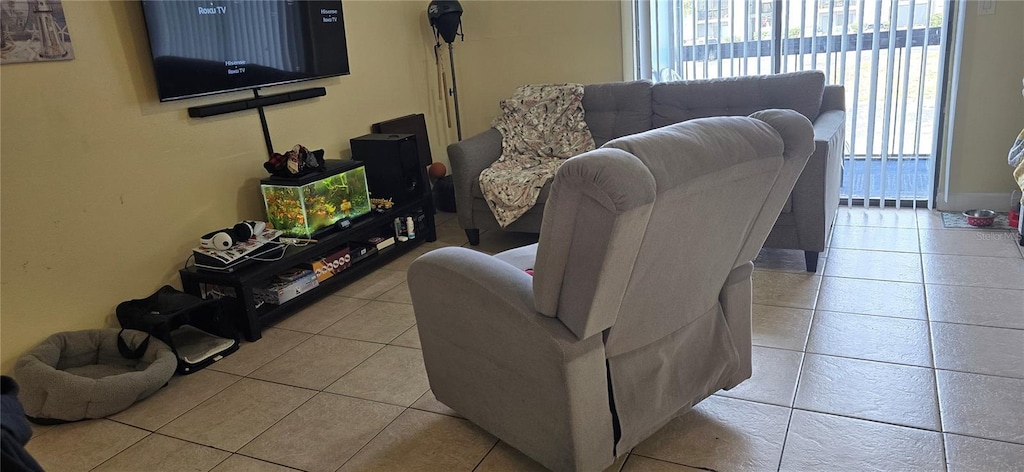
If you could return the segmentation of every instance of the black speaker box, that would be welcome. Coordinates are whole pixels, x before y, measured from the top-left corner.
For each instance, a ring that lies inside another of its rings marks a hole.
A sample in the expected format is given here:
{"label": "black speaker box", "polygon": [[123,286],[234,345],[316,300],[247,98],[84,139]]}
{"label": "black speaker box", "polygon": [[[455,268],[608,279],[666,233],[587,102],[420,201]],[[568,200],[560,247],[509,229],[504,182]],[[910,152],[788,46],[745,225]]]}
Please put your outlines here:
{"label": "black speaker box", "polygon": [[371,129],[372,133],[399,134],[407,133],[414,134],[416,138],[420,162],[421,166],[426,167],[433,163],[432,159],[424,114],[412,114],[390,120],[372,124]]}
{"label": "black speaker box", "polygon": [[425,194],[427,190],[427,179],[426,170],[420,163],[415,135],[411,134],[369,134],[349,140],[353,159],[364,163],[367,181],[372,198],[391,198],[396,205],[410,201]]}

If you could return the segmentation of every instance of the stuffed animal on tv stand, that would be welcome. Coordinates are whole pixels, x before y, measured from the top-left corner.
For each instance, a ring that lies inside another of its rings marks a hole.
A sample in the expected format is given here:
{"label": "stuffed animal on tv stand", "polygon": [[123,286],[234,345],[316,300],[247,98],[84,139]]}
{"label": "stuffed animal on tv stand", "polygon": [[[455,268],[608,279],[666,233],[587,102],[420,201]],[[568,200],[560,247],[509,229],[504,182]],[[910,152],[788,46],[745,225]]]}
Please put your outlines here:
{"label": "stuffed animal on tv stand", "polygon": [[324,166],[324,149],[310,151],[304,146],[297,144],[289,151],[283,154],[277,153],[273,153],[264,164],[264,168],[271,174],[278,177],[299,177],[314,172],[323,170]]}

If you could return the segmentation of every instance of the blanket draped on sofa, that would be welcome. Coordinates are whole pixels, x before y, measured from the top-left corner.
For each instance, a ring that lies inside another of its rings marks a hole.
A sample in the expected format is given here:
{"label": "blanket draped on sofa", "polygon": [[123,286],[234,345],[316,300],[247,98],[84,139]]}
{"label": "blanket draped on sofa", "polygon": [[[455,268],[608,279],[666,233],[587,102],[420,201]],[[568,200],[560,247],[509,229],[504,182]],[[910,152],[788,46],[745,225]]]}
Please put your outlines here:
{"label": "blanket draped on sofa", "polygon": [[527,85],[519,87],[511,98],[502,101],[500,105],[502,113],[491,125],[502,134],[502,153],[499,159],[482,172],[479,177],[480,188],[493,214],[502,227],[508,226],[536,204],[542,188],[554,175],[566,159],[595,148],[594,140],[585,121],[582,101],[585,86],[579,84],[557,84],[553,85]]}
{"label": "blanket draped on sofa", "polygon": [[1021,204],[1024,204],[1024,130],[1022,130],[1016,139],[1009,153],[1008,158],[1009,165],[1014,168],[1013,175],[1022,192]]}

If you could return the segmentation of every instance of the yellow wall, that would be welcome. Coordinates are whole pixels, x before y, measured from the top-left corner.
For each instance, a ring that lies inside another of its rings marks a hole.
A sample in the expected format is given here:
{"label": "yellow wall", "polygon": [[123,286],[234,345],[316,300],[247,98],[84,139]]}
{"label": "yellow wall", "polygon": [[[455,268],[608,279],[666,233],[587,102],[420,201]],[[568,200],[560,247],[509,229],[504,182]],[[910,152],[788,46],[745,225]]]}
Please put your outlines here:
{"label": "yellow wall", "polygon": [[[72,61],[5,65],[0,68],[0,307],[0,371],[10,372],[16,357],[54,332],[116,325],[112,310],[120,301],[147,296],[165,283],[180,287],[176,273],[201,233],[263,216],[258,184],[266,154],[255,110],[201,119],[188,119],[186,107],[248,97],[242,93],[160,104],[157,100],[140,8],[136,2],[64,1],[76,57]],[[446,162],[444,147],[456,134],[446,128],[443,102],[439,100],[431,36],[425,13],[427,1],[344,1],[352,75],[279,88],[273,92],[325,85],[327,97],[267,108],[266,113],[275,147],[281,151],[297,143],[326,150],[327,158],[347,157],[349,139],[369,132],[370,123],[410,113],[426,113],[434,159]],[[621,79],[619,8],[617,2],[464,2],[467,41],[455,44],[466,137],[484,129],[497,111],[497,103],[521,83],[566,81],[599,82]]]}
{"label": "yellow wall", "polygon": [[[463,18],[465,41],[457,41],[454,46],[455,61],[464,138],[485,131],[498,113],[500,100],[510,97],[518,85],[544,83],[599,83],[623,80],[620,5],[614,0],[585,1],[515,2],[495,1],[464,3],[465,10]],[[447,47],[442,51],[447,59]]]}
{"label": "yellow wall", "polygon": [[1006,193],[999,211],[1009,209],[1010,193],[1016,188],[1007,161],[1007,154],[1014,139],[1024,126],[1024,98],[1021,94],[1021,80],[1024,76],[1024,1],[997,1],[995,15],[978,15],[978,1],[970,1],[967,5],[953,141],[949,159],[952,164],[949,186],[950,195]]}

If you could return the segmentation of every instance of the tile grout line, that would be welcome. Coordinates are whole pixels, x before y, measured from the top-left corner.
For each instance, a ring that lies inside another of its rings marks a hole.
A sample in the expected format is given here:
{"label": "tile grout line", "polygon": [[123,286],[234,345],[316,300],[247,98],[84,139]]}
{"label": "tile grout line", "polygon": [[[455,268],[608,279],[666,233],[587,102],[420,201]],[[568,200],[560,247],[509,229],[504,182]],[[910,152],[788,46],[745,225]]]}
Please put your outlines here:
{"label": "tile grout line", "polygon": [[974,439],[979,439],[987,441],[997,442],[1002,444],[1006,444],[1020,446],[1024,446],[1024,442],[1020,442],[1020,443],[1003,439],[997,439],[986,437],[971,435],[963,433],[955,432],[951,432],[945,431],[940,434],[947,435],[957,436]]}
{"label": "tile grout line", "polygon": [[[939,381],[938,376],[937,359],[931,323],[931,315],[928,300],[928,288],[926,282],[923,287],[924,293],[924,298],[923,300],[925,312],[926,328],[928,336],[929,349],[932,359],[932,363],[933,367],[931,371],[932,377],[935,387],[934,402],[938,415],[938,420],[941,450],[943,466],[943,470],[948,472],[949,466],[949,459],[945,439],[945,428],[943,423],[942,406]],[[923,282],[927,280],[925,273],[925,255],[922,249],[919,255],[921,262],[922,274]],[[920,228],[918,228],[919,238],[921,237]]]}
{"label": "tile grout line", "polygon": [[943,434],[943,431],[930,429],[917,426],[913,426],[883,421],[879,420],[869,419],[842,414],[806,408],[793,408],[796,410],[812,413],[825,415],[852,420],[861,421],[878,425],[910,429],[925,432],[939,434]]}
{"label": "tile grout line", "polygon": [[[819,414],[869,423],[879,425],[910,429],[918,431],[940,434],[949,434],[976,439],[986,440],[1015,445],[1024,445],[1024,443],[1017,443],[1012,441],[956,432],[950,432],[888,422],[879,420],[862,418],[849,415],[806,408],[792,407],[789,409]],[[721,398],[738,401],[779,408],[787,408],[787,407],[758,400],[751,400],[733,397],[724,397],[720,395],[715,395]],[[657,459],[649,456],[645,456],[653,459]],[[665,461],[665,459],[658,459],[660,460]]]}
{"label": "tile grout line", "polygon": [[[257,434],[251,439],[234,451],[230,451],[232,454],[236,454],[261,436],[269,431],[287,417],[309,402],[317,396],[317,392],[310,396],[310,397],[282,416],[272,424]],[[263,461],[265,460],[263,459],[252,457],[255,459]],[[273,461],[265,461],[269,463]]]}
{"label": "tile grout line", "polygon": [[237,452],[233,452],[229,457],[224,460],[225,462],[235,455],[251,459],[258,461],[272,464],[280,466],[292,470],[297,470],[301,471],[304,469],[297,469],[297,468],[269,460],[251,456],[243,453]]}
{"label": "tile grout line", "polygon": [[[789,352],[808,354],[825,357],[831,357],[841,359],[866,362],[891,365],[906,367],[912,367],[926,369],[932,369],[932,366],[924,366],[913,364],[908,364],[904,363],[854,357],[847,355],[842,355],[825,353],[814,351],[807,351],[806,346],[804,351],[797,351],[793,349],[781,348],[769,346],[757,345],[753,346],[765,349],[770,349]],[[958,372],[982,375],[988,375],[990,374],[980,374],[972,372],[954,371]],[[1006,377],[1005,376],[990,375],[996,377]],[[942,369],[946,371],[951,369]],[[1007,377],[1008,378],[1015,378],[1013,377]]]}
{"label": "tile grout line", "polygon": [[[221,374],[230,375],[236,378],[223,388],[215,392],[207,398],[182,412],[166,422],[157,427],[152,431],[142,427],[137,426],[111,417],[121,412],[104,418],[117,423],[136,428],[155,434],[157,434],[157,431],[173,422],[202,405],[221,393],[234,385],[246,377],[235,374],[217,371],[213,371]],[[160,435],[171,437],[165,434]],[[126,409],[121,411],[128,411]]]}
{"label": "tile grout line", "polygon": [[[148,433],[143,436],[104,460],[95,466],[88,469],[91,471],[95,470],[103,465],[126,451],[150,436],[156,433],[140,428],[134,427],[136,426],[126,425],[144,431]],[[107,418],[103,418],[100,420],[107,420]],[[116,423],[123,424],[119,422],[113,421]]]}
{"label": "tile grout line", "polygon": [[[655,461],[659,462],[663,462],[668,464],[679,465],[685,467],[701,470],[712,472],[716,472],[717,470],[701,466],[691,465],[662,458],[658,458],[642,454],[644,453],[635,452],[636,447],[627,454],[630,456],[636,456]],[[622,467],[625,468],[625,462]],[[628,462],[628,456],[627,459]]]}
{"label": "tile grout line", "polygon": [[[931,282],[925,282],[925,285],[936,285],[950,287],[971,288],[975,288],[997,290],[1005,290],[1009,291],[1020,292],[1024,291],[1024,288],[1018,289],[1019,288],[996,287],[985,286],[977,285],[972,285],[954,284]],[[1002,259],[1009,259],[1007,258],[999,258]],[[969,255],[964,257],[970,257]]]}
{"label": "tile grout line", "polygon": [[[811,332],[814,328],[814,322],[824,276],[819,278],[815,291],[810,320],[808,328],[808,332],[804,341],[804,349],[801,354],[800,363],[797,372],[796,381],[790,401],[789,412],[786,429],[779,455],[779,461],[776,470],[781,472],[786,446],[788,442],[794,413],[796,411],[795,404],[807,356],[806,350],[809,343]],[[823,274],[828,267],[822,267]],[[835,232],[834,225],[831,231]],[[826,259],[825,264],[829,264]],[[829,250],[832,249],[830,244]]]}
{"label": "tile grout line", "polygon": [[[279,463],[262,458],[253,456],[240,452],[246,446],[257,439],[300,408],[320,394],[340,396],[341,397],[398,407],[404,409],[398,415],[382,428],[369,440],[347,460],[337,467],[339,469],[374,439],[385,429],[407,410],[412,408],[404,406],[392,404],[375,400],[370,400],[363,398],[355,397],[348,395],[319,390],[319,391],[293,410],[289,412],[280,419],[260,433],[255,437],[240,448],[232,453],[257,460],[272,463],[293,469],[302,470],[289,465]],[[282,385],[291,386],[286,384],[279,384]],[[304,387],[295,387],[299,389]]]}
{"label": "tile grout line", "polygon": [[403,334],[410,329],[415,326],[415,324],[411,326],[402,330],[402,332],[394,337],[387,341],[372,341],[364,339],[360,339],[352,337],[348,337],[337,335],[317,333],[313,336],[322,336],[335,339],[341,339],[345,340],[369,343],[380,344],[387,346],[392,344],[392,342]]}
{"label": "tile grout line", "polygon": [[[783,462],[786,446],[789,440],[789,436],[792,424],[793,415],[796,410],[795,404],[799,390],[800,385],[800,381],[802,377],[804,366],[808,358],[806,350],[810,337],[811,333],[814,328],[814,322],[816,310],[812,310],[810,323],[807,336],[805,340],[804,349],[801,353],[800,364],[797,371],[796,381],[790,401],[789,412],[786,429],[783,439],[782,448],[780,449],[779,462],[776,470],[781,472],[781,467]],[[815,307],[817,303],[817,295],[815,298]]]}
{"label": "tile grout line", "polygon": [[[139,440],[105,460],[90,470],[95,470],[126,451],[135,445],[152,436],[159,436],[183,442],[197,446],[227,453],[227,457],[216,464],[208,470],[214,469],[234,455],[238,455],[260,461],[270,463],[295,470],[300,470],[290,466],[261,458],[251,456],[235,451],[230,451],[213,446],[196,442],[191,440],[160,433],[153,431],[152,433],[144,429],[148,434]],[[110,420],[133,428],[134,426],[119,422],[115,420]],[[138,429],[143,428],[134,427]]]}
{"label": "tile grout line", "polygon": [[211,471],[227,461],[235,454],[229,452],[228,456],[223,459],[205,472],[207,472]]}
{"label": "tile grout line", "polygon": [[397,421],[397,419],[403,415],[409,408],[407,406],[404,410],[397,415],[382,428],[378,431],[365,443],[358,449],[347,459],[339,465],[335,472],[339,471],[350,461],[354,458],[380,435],[380,434]]}
{"label": "tile grout line", "polygon": [[[308,334],[310,336],[306,338],[264,362],[245,374],[241,374],[219,370],[216,369],[217,363],[212,364],[206,367],[211,369],[211,371],[232,375],[238,376],[241,378],[250,378],[249,376],[261,368],[269,364],[312,338],[315,334],[301,332],[285,329],[286,331],[304,334]],[[252,344],[258,341],[247,342],[246,345]],[[285,328],[274,328],[277,329],[283,329]]]}
{"label": "tile grout line", "polygon": [[[273,325],[260,330],[268,328],[281,329],[305,334],[316,335],[343,320],[366,306],[373,301],[361,298],[338,295],[336,291],[327,295],[324,299],[307,306],[292,314],[277,320]],[[327,299],[327,297],[335,297],[367,302],[361,304],[327,326],[315,332],[311,333],[307,331],[301,331],[297,329],[279,326],[283,322],[293,317]],[[298,344],[305,342],[305,339]]]}
{"label": "tile grout line", "polygon": [[328,382],[326,386],[320,389],[295,385],[282,382],[283,381],[272,380],[246,376],[245,378],[252,380],[266,382],[275,384],[285,386],[318,392],[331,393],[324,390],[329,387],[356,368],[366,362],[371,357],[372,357],[388,346],[388,344],[376,343],[370,343],[379,345],[380,347],[364,359],[352,367],[348,369],[337,378]]}
{"label": "tile grout line", "polygon": [[[964,326],[972,326],[999,329],[1024,330],[1024,326],[1018,328],[1005,326],[998,326],[987,324],[968,323],[952,321],[925,319],[867,313],[862,313],[842,311],[838,311],[821,309],[822,310],[813,310],[842,315],[849,315],[902,320],[917,321],[929,323],[937,323]],[[778,308],[789,308],[787,307],[775,307]]]}
{"label": "tile grout line", "polygon": [[497,447],[500,442],[499,438],[488,450],[476,463],[471,470],[472,472],[476,472],[479,468],[483,462]]}
{"label": "tile grout line", "polygon": [[[1019,289],[1015,288],[997,287],[974,285],[951,284],[931,282],[913,282],[886,280],[874,278],[868,278],[830,275],[823,275],[820,277],[840,278],[844,279],[861,280],[896,283],[920,285],[936,285],[967,288],[976,288],[1002,290],[1020,291],[1024,291],[1024,288]],[[1010,258],[996,258],[999,259],[1012,259]],[[922,277],[924,272],[922,265]],[[766,305],[766,303],[756,303],[759,304]],[[971,256],[962,256],[965,257],[973,257]],[[798,307],[790,307],[794,309]]]}

